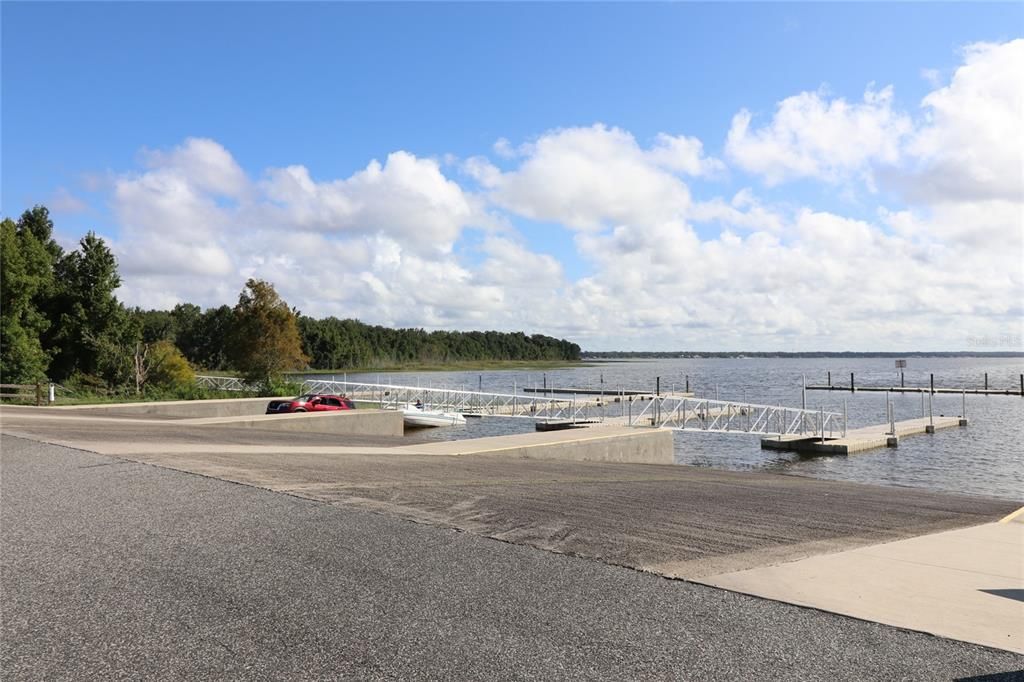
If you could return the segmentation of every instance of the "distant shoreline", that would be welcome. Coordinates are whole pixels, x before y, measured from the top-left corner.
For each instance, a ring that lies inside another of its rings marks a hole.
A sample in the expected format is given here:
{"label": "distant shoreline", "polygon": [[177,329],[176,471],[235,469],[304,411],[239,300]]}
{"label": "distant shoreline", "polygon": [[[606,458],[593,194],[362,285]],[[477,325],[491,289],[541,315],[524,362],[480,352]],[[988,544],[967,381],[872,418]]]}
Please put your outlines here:
{"label": "distant shoreline", "polygon": [[817,352],[813,351],[799,352],[726,352],[704,351],[649,352],[606,351],[608,352],[581,352],[581,361],[623,361],[637,359],[697,359],[720,358],[804,358],[808,359],[821,358],[931,358],[938,357],[965,358],[969,357],[986,358],[1024,358],[1024,351],[923,351],[901,352],[868,351],[862,352],[847,351],[835,352]]}

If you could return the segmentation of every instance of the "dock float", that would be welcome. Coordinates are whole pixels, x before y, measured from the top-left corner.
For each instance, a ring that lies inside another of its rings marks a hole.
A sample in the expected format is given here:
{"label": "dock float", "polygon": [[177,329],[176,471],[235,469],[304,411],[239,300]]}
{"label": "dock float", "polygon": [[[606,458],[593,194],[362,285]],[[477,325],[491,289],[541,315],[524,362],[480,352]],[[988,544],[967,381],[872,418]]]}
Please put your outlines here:
{"label": "dock float", "polygon": [[807,434],[784,435],[761,438],[761,449],[792,451],[804,453],[829,454],[849,454],[884,447],[897,447],[901,437],[924,433],[932,433],[936,430],[967,425],[967,418],[939,416],[927,417],[895,422],[895,434],[889,424],[881,424],[849,430],[843,437],[824,437]]}
{"label": "dock float", "polygon": [[[650,390],[577,388],[565,387],[520,387],[522,391],[526,393],[570,395],[570,394],[604,396],[609,398],[622,397],[654,396],[655,392]],[[680,392],[664,392],[663,395],[670,395],[680,397],[692,397],[694,393]]]}
{"label": "dock float", "polygon": [[958,395],[964,394],[979,395],[1023,395],[1020,391],[1013,389],[955,388],[936,388],[912,386],[895,386],[891,387],[883,386],[855,386],[851,389],[849,385],[807,385],[806,390],[827,391],[864,392],[913,393],[953,394]]}

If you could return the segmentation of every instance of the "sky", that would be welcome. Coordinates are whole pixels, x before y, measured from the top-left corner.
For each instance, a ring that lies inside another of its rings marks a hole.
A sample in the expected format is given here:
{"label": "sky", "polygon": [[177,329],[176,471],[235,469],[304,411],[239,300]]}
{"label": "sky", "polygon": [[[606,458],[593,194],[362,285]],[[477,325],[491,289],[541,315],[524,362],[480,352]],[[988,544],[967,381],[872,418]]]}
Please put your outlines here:
{"label": "sky", "polygon": [[0,213],[13,218],[37,203],[50,208],[60,241],[69,249],[90,229],[105,238],[118,258],[123,283],[117,294],[127,305],[167,309],[178,303],[234,304],[247,278],[266,279],[302,313],[429,329],[519,330],[569,338],[588,350],[1024,350],[1024,4],[940,3],[229,3],[2,2]]}

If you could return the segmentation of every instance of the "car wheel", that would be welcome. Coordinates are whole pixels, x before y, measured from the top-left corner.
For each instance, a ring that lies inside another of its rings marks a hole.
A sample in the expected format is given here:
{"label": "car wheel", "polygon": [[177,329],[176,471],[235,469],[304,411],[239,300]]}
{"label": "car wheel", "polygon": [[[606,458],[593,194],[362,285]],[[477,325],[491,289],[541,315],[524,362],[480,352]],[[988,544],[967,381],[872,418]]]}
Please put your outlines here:
{"label": "car wheel", "polygon": [[293,412],[298,413],[302,412],[306,412],[307,410],[303,408],[298,408],[293,411]]}

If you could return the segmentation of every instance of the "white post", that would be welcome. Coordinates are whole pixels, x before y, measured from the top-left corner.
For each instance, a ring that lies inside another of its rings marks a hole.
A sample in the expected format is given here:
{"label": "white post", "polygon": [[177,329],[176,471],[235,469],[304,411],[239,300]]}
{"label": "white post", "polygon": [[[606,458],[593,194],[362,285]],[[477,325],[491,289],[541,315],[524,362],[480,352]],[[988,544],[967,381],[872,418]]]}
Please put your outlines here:
{"label": "white post", "polygon": [[930,392],[928,395],[928,411],[929,425],[934,426],[933,411],[932,399],[932,395]]}
{"label": "white post", "polygon": [[961,418],[966,420],[966,391],[962,391],[962,413]]}
{"label": "white post", "polygon": [[802,377],[802,395],[801,393],[802,404],[801,402],[802,409],[806,409],[806,376],[805,373]]}
{"label": "white post", "polygon": [[844,399],[843,410],[843,437],[845,438],[847,434],[848,409],[847,399]]}
{"label": "white post", "polygon": [[48,399],[49,403],[55,403],[55,386],[53,383],[49,383],[48,392]]}

